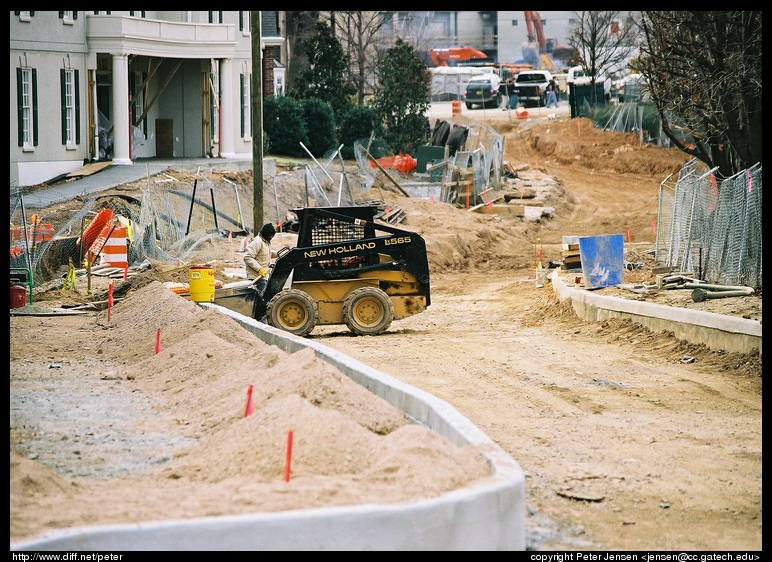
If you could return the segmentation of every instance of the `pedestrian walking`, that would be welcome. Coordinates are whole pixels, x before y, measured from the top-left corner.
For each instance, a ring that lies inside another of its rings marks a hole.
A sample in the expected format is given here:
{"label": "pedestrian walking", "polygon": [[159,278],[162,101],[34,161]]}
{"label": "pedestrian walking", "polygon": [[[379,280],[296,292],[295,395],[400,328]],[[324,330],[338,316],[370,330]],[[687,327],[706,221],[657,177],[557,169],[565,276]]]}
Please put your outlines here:
{"label": "pedestrian walking", "polygon": [[508,105],[509,109],[516,109],[519,104],[519,91],[513,78],[509,78],[507,82],[507,92],[509,97],[509,101]]}
{"label": "pedestrian walking", "polygon": [[554,79],[551,79],[547,87],[547,100],[546,107],[548,108],[552,107],[553,102],[556,109],[558,107],[557,90],[557,85]]}

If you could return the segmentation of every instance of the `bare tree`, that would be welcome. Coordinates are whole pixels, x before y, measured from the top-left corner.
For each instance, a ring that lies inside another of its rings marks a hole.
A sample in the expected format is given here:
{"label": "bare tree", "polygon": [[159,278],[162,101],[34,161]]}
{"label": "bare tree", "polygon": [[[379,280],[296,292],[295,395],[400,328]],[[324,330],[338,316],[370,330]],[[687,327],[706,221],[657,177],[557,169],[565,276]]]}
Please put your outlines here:
{"label": "bare tree", "polygon": [[596,105],[596,90],[595,86],[597,78],[605,74],[609,74],[625,66],[631,55],[635,50],[635,38],[638,30],[630,19],[623,20],[619,11],[580,11],[573,14],[577,22],[572,29],[568,40],[569,46],[575,49],[578,54],[581,66],[590,78],[591,89],[590,100],[591,105]]}
{"label": "bare tree", "polygon": [[647,80],[651,96],[659,112],[664,134],[680,149],[705,163],[711,168],[717,167],[720,175],[726,178],[762,161],[762,11],[648,11],[642,13],[640,24],[643,34],[640,63],[642,73]]}
{"label": "bare tree", "polygon": [[437,32],[441,28],[437,26],[434,20],[435,11],[416,11],[412,12],[394,12],[392,18],[393,23],[392,28],[394,37],[412,46],[417,55],[428,65],[432,65],[430,51],[437,46],[440,37]]}
{"label": "bare tree", "polygon": [[387,51],[399,39],[411,45],[428,60],[428,54],[431,38],[428,32],[431,26],[434,12],[386,11],[324,11],[320,12],[287,12],[287,28],[289,57],[287,77],[289,91],[309,64],[301,43],[307,39],[314,19],[321,19],[327,21],[335,34],[350,62],[348,80],[357,87],[357,105],[364,105],[366,99],[376,91],[379,82],[378,69]]}
{"label": "bare tree", "polygon": [[380,40],[382,28],[391,21],[393,12],[336,11],[323,13],[329,18],[330,24],[344,51],[348,55],[350,62],[350,80],[357,88],[357,105],[363,105],[367,96],[375,91],[377,84],[377,70],[379,62],[393,42],[384,45]]}
{"label": "bare tree", "polygon": [[292,95],[293,90],[299,87],[301,78],[309,67],[310,63],[303,47],[305,43],[316,31],[315,25],[319,18],[319,12],[305,11],[287,11],[286,16],[287,52],[286,87],[288,94]]}

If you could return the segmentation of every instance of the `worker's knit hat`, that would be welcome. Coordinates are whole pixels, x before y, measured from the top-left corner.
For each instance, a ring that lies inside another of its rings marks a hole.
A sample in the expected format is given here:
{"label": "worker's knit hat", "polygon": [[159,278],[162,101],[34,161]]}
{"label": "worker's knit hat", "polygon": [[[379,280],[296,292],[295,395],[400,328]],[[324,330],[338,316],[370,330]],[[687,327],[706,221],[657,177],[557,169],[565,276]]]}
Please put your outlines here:
{"label": "worker's knit hat", "polygon": [[266,224],[261,227],[260,232],[261,236],[266,239],[270,239],[274,237],[276,231],[274,227],[271,223]]}

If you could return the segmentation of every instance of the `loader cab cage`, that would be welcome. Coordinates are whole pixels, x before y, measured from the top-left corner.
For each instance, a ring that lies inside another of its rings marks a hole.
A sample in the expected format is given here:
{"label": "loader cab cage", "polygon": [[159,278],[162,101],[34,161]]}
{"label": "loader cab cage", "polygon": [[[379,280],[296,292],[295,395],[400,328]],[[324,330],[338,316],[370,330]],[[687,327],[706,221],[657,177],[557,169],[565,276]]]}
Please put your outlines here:
{"label": "loader cab cage", "polygon": [[[300,226],[297,246],[307,248],[344,243],[355,244],[357,240],[372,239],[377,236],[373,221],[378,210],[376,206],[359,206],[360,207],[310,208],[293,209],[299,220]],[[349,270],[379,263],[379,257],[377,252],[362,250],[353,255],[334,257],[330,254],[329,259],[321,259],[307,262],[304,268],[301,264],[300,269],[305,269],[307,274],[299,273],[306,279],[318,277],[313,274],[313,270],[327,270],[326,278],[334,278],[333,270]]]}
{"label": "loader cab cage", "polygon": [[365,222],[346,220],[323,215],[325,208],[309,208],[293,209],[300,223],[298,242],[298,246],[306,247],[375,237],[373,223],[377,210],[376,206],[359,206],[357,207],[336,207],[331,209],[335,214],[354,219],[358,219]]}

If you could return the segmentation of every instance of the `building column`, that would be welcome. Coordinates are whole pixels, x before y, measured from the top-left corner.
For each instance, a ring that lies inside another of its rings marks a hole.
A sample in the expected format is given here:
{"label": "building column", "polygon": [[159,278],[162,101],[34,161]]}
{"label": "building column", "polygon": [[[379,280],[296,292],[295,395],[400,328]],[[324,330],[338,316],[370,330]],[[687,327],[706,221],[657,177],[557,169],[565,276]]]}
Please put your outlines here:
{"label": "building column", "polygon": [[112,110],[113,164],[122,165],[129,165],[133,163],[130,157],[130,141],[129,137],[131,130],[129,122],[129,92],[128,69],[128,54],[112,55]]}
{"label": "building column", "polygon": [[220,139],[219,156],[225,158],[235,158],[234,145],[234,109],[240,110],[240,104],[234,105],[233,74],[233,63],[231,59],[221,59],[220,64],[220,86],[221,90],[220,109]]}

